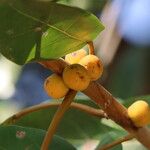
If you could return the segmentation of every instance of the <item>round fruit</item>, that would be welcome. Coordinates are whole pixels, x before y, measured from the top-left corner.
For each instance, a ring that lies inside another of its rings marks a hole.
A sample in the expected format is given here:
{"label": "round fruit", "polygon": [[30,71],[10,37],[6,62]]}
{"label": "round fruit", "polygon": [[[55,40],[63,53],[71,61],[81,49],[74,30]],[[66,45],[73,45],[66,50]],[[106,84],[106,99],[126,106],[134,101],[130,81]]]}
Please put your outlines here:
{"label": "round fruit", "polygon": [[79,64],[83,65],[88,71],[90,77],[92,81],[94,81],[101,77],[101,76],[103,72],[103,65],[101,61],[97,56],[93,55],[88,55],[84,57],[80,60]]}
{"label": "round fruit", "polygon": [[87,52],[86,54],[86,51],[83,49],[76,51],[66,55],[65,57],[65,61],[71,64],[73,64],[78,63],[81,59],[82,58],[85,56],[86,56]]}
{"label": "round fruit", "polygon": [[89,78],[87,70],[82,66],[78,64],[73,64],[68,66],[64,69],[63,74],[63,79],[65,83],[69,88],[77,91],[81,91],[85,90],[88,86],[90,82],[90,78]]}
{"label": "round fruit", "polygon": [[148,103],[142,100],[139,100],[137,101],[131,105],[128,109],[128,114],[130,118],[137,127],[141,127],[147,125],[149,122],[150,124],[150,109]]}
{"label": "round fruit", "polygon": [[49,96],[55,99],[61,98],[65,96],[69,90],[69,89],[65,84],[61,76],[60,76],[56,74],[53,74],[47,78],[44,83],[44,88],[48,95]]}

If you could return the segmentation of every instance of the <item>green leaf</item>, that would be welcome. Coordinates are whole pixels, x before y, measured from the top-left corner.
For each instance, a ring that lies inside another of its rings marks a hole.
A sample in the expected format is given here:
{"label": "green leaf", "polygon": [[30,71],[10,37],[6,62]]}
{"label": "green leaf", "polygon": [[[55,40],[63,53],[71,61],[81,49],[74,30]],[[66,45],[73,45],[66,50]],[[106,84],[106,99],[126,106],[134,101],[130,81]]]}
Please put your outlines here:
{"label": "green leaf", "polygon": [[[85,139],[96,138],[111,130],[112,128],[105,125],[101,124],[101,119],[90,115],[86,113],[76,109],[72,108],[73,109],[69,109],[65,114],[60,124],[59,125],[57,132],[57,134],[65,138],[69,139],[78,140],[82,140],[84,141]],[[23,117],[15,123],[17,125],[31,127],[43,129],[47,129],[50,123],[57,108],[58,107],[52,107],[54,108],[50,108],[42,110],[37,111],[29,114]],[[75,101],[82,103],[92,106],[96,106],[92,101],[79,99]],[[5,125],[7,125],[7,122],[5,122]]]}
{"label": "green leaf", "polygon": [[48,0],[47,1],[31,0],[33,1],[28,0],[24,1],[25,0],[20,0],[10,1],[0,2],[0,52],[9,59],[14,62],[18,64],[22,64],[26,63],[30,61],[35,61],[43,59],[53,59],[61,57],[68,53],[79,49],[86,45],[88,41],[93,40],[104,28],[98,19],[92,14],[78,8],[66,6],[64,5],[55,3]]}
{"label": "green leaf", "polygon": [[[96,149],[97,150],[98,150],[103,147],[103,146],[113,142],[114,141],[121,137],[125,135],[125,132],[121,131],[117,131],[115,130],[110,132],[109,132],[104,135],[100,140],[100,142]],[[109,150],[123,150],[122,145],[120,144],[118,145],[117,145],[114,147]]]}
{"label": "green leaf", "polygon": [[[0,129],[0,149],[3,150],[26,150],[24,149],[33,150],[40,150],[40,147],[42,143],[42,141],[46,132],[46,131],[39,129],[30,128],[15,126],[1,126]],[[58,149],[65,150],[75,150],[75,148],[69,143],[62,138],[58,136],[54,136],[52,143],[49,147],[50,150],[60,150]]]}

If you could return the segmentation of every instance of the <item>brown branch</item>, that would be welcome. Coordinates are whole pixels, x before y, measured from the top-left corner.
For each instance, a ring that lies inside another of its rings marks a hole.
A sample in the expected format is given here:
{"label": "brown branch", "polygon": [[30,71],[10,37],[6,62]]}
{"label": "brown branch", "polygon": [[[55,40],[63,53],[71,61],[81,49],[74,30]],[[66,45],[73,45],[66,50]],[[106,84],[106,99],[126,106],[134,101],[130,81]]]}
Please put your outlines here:
{"label": "brown branch", "polygon": [[67,62],[64,61],[64,59],[52,59],[54,60],[40,61],[42,62],[38,62],[46,68],[52,70],[52,71],[58,73],[56,74],[61,74],[62,73],[64,68],[68,65]]}
{"label": "brown branch", "polygon": [[[96,82],[91,82],[91,83],[85,91],[82,92],[88,96],[99,105],[101,106],[103,110],[107,113],[108,117],[117,123],[121,126],[131,134],[133,134],[137,140],[143,144],[143,145],[149,149],[150,149],[150,131],[149,129],[145,127],[139,128],[135,127],[135,126],[129,118],[127,112],[126,108],[115,99],[106,89]],[[57,73],[62,73],[63,69],[65,68],[67,64],[65,61],[61,60],[55,60],[55,62],[53,61],[52,63],[56,65],[53,66],[54,65],[45,66],[49,69],[53,70],[56,70],[54,66],[59,65],[56,67],[61,69],[57,71],[59,72]],[[51,64],[51,62],[52,61],[47,61],[46,63]],[[44,66],[46,62],[41,62]],[[56,64],[54,63],[56,62]]]}
{"label": "brown branch", "polygon": [[135,126],[129,118],[127,113],[127,109],[114,98],[107,90],[98,83],[96,82],[92,82],[89,86],[84,92],[84,93],[97,103],[97,104],[101,106],[103,110],[107,113],[108,117],[114,121],[121,126],[131,134],[133,134],[137,140],[143,144],[145,146],[150,149],[150,131],[148,128],[142,127],[144,128],[139,128],[135,127]]}
{"label": "brown branch", "polygon": [[107,150],[117,145],[122,143],[123,142],[133,139],[134,137],[134,136],[130,134],[126,136],[120,138],[115,141],[113,141],[113,142],[106,145],[105,145],[98,150]]}
{"label": "brown branch", "polygon": [[[57,107],[62,104],[59,102],[56,103],[44,103],[40,104],[27,108],[24,109],[16,114],[12,116],[2,123],[2,125],[15,123],[18,120],[24,116],[36,111],[37,111],[48,108],[55,107]],[[107,114],[103,111],[104,110],[94,108],[86,105],[73,102],[72,102],[70,106],[70,108],[74,108],[89,114],[90,115],[95,116],[101,118],[108,118]]]}
{"label": "brown branch", "polygon": [[87,43],[89,48],[89,54],[94,55],[95,55],[95,53],[94,46],[92,41],[91,41]]}
{"label": "brown branch", "polygon": [[132,129],[135,130],[137,129],[130,120],[127,113],[126,108],[122,105],[116,100],[115,99],[107,90],[98,83],[96,82],[91,82],[91,83],[88,88],[84,91],[84,93],[97,103],[97,104],[101,106],[103,110],[107,113],[109,118],[113,120],[118,124],[122,126],[124,128],[128,130]]}
{"label": "brown branch", "polygon": [[53,135],[54,135],[61,120],[64,114],[68,109],[73,100],[76,95],[77,91],[69,90],[69,91],[62,102],[62,103],[57,110],[51,122],[47,132],[44,138],[41,148],[41,150],[48,150],[48,147],[53,137]]}

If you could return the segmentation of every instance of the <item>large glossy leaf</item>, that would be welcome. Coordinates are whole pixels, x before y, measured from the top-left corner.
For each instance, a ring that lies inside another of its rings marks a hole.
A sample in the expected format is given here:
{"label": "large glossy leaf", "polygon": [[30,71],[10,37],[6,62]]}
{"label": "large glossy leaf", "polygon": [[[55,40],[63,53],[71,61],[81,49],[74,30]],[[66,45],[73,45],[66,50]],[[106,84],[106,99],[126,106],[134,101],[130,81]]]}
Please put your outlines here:
{"label": "large glossy leaf", "polygon": [[[92,138],[97,138],[97,136],[100,136],[105,133],[111,130],[112,128],[107,126],[103,124],[101,124],[101,119],[90,115],[86,113],[76,109],[73,108],[68,111],[65,114],[58,128],[57,133],[59,135],[65,138],[70,139],[78,140],[82,139],[83,140]],[[58,107],[53,107],[55,108],[49,108],[47,109],[34,112],[27,115],[22,118],[15,123],[17,125],[31,127],[43,129],[47,129],[57,108]],[[79,100],[79,99],[75,101],[93,106],[95,106],[95,104],[88,100]]]}
{"label": "large glossy leaf", "polygon": [[47,59],[52,59],[60,57],[66,54],[83,47],[89,41],[93,40],[99,33],[99,32],[103,30],[103,26],[95,16],[85,11],[78,8],[71,7],[55,3],[48,0],[44,1],[34,0],[15,0],[9,1],[0,2],[0,49],[1,53],[9,59],[13,61],[18,64],[23,64],[27,62],[32,60]]}
{"label": "large glossy leaf", "polygon": [[[28,128],[16,126],[1,126],[0,129],[0,150],[36,150],[40,150],[40,147],[43,139],[46,132],[46,131],[40,129]],[[75,150],[75,148],[69,143],[62,138],[58,136],[54,136],[52,143],[49,147],[50,150],[60,150],[58,149],[65,150]]]}

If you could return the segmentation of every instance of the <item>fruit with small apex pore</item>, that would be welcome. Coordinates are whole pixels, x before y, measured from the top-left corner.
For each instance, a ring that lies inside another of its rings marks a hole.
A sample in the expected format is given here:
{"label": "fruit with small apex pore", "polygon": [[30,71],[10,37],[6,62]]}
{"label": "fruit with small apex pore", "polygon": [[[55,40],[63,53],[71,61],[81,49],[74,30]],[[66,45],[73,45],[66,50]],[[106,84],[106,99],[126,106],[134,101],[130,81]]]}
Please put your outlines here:
{"label": "fruit with small apex pore", "polygon": [[60,76],[56,74],[53,74],[47,78],[44,83],[44,88],[48,95],[49,96],[55,99],[63,98],[67,93],[69,90],[69,89],[65,84],[61,76]]}
{"label": "fruit with small apex pore", "polygon": [[65,61],[71,64],[75,64],[79,62],[83,57],[87,55],[86,51],[83,49],[79,49],[81,50],[78,50],[74,52],[70,53],[65,56]]}
{"label": "fruit with small apex pore", "polygon": [[88,86],[90,82],[90,78],[89,78],[87,70],[82,66],[79,64],[73,64],[68,66],[64,69],[63,74],[63,79],[65,83],[69,88],[77,91],[81,91],[85,90]]}
{"label": "fruit with small apex pore", "polygon": [[147,102],[146,102],[142,100],[139,100],[135,102],[128,108],[128,115],[135,125],[135,126],[140,127],[142,127],[150,123],[150,108]]}
{"label": "fruit with small apex pore", "polygon": [[93,55],[89,54],[91,55],[88,55],[82,58],[79,62],[79,64],[83,65],[88,71],[88,73],[92,81],[94,81],[101,77],[101,76],[103,72],[103,66],[102,62],[97,56]]}

